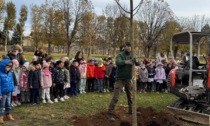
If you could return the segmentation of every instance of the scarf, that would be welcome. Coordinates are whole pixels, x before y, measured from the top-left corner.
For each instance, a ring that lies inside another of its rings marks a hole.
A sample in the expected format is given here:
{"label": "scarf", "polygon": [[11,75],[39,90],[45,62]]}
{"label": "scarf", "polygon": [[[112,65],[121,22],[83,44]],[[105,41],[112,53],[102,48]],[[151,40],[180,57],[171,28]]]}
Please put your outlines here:
{"label": "scarf", "polygon": [[46,76],[50,76],[51,74],[52,73],[48,70],[42,70],[43,72]]}
{"label": "scarf", "polygon": [[103,63],[99,63],[101,64],[98,64],[98,67],[103,67]]}

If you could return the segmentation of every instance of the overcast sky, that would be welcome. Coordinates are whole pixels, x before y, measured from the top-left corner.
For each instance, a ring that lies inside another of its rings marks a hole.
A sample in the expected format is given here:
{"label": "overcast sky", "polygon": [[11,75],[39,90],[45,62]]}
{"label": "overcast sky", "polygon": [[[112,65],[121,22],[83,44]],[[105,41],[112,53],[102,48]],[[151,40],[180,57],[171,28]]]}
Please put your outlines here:
{"label": "overcast sky", "polygon": [[[170,6],[170,7],[174,13],[177,17],[182,17],[180,16],[189,17],[195,15],[205,15],[208,17],[210,17],[210,0],[165,0]],[[19,15],[19,11],[22,4],[25,4],[30,8],[31,3],[32,4],[40,4],[44,2],[46,0],[5,0],[6,2],[11,1],[12,1],[15,3],[17,10],[17,16]],[[102,9],[104,9],[106,5],[110,3],[114,3],[114,0],[91,0],[94,6],[95,10],[96,13],[100,15],[101,13],[102,15]],[[29,34],[31,26],[30,25],[30,17],[29,17],[26,24],[25,29],[26,29],[25,34]],[[120,0],[120,4],[121,3],[128,5],[130,0]],[[137,5],[140,0],[133,0],[135,5]]]}

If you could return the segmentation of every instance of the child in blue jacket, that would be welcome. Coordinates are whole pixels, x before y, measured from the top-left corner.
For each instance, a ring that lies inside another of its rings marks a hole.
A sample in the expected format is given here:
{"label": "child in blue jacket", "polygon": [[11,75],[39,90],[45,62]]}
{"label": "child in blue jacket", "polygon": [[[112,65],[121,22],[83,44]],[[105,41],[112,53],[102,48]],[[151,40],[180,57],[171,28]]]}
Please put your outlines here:
{"label": "child in blue jacket", "polygon": [[14,91],[15,91],[14,87],[14,83],[13,76],[11,72],[11,70],[13,66],[13,65],[12,61],[8,59],[5,59],[0,62],[0,123],[4,123],[3,117],[4,113],[3,112],[3,108],[5,108],[6,118],[9,120],[14,120],[13,116],[11,114],[11,96]]}

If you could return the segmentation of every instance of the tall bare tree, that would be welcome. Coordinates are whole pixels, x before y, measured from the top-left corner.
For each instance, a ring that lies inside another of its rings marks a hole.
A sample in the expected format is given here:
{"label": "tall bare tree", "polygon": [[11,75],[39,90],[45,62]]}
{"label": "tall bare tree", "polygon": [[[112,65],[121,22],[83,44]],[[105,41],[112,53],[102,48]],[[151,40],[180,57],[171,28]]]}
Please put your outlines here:
{"label": "tall bare tree", "polygon": [[19,35],[20,33],[21,42],[21,46],[23,46],[23,35],[25,23],[27,19],[28,11],[27,6],[26,5],[22,5],[21,8],[20,13],[19,24],[18,22],[19,25],[18,30],[17,28]]}
{"label": "tall bare tree", "polygon": [[[130,21],[130,27],[129,32],[130,30],[129,38],[132,43],[132,58],[135,58],[134,47],[135,47],[134,44],[135,44],[134,41],[134,17],[139,10],[143,2],[143,0],[140,1],[138,5],[134,8],[133,1],[134,0],[130,0],[130,10],[128,11],[124,8],[122,6],[119,2],[119,0],[115,0],[115,1],[118,5],[119,9],[120,7],[121,14],[125,16],[126,18],[126,14],[129,14],[129,17],[128,17]],[[132,72],[133,80],[132,78],[133,88],[133,96],[132,103],[133,101],[132,112],[133,112],[132,115],[132,124],[133,126],[137,126],[136,107],[136,85],[135,70],[135,66],[133,63]]]}
{"label": "tall bare tree", "polygon": [[170,8],[167,2],[163,1],[159,1],[145,0],[143,3],[142,7],[139,12],[138,15],[138,17],[139,21],[143,22],[146,27],[146,28],[141,29],[140,41],[141,41],[144,46],[145,50],[143,50],[147,53],[146,57],[149,57],[150,51],[153,46],[157,43],[157,41],[161,35],[164,30],[166,22],[173,18],[173,13]]}
{"label": "tall bare tree", "polygon": [[87,0],[58,0],[58,3],[59,7],[64,14],[64,18],[66,31],[67,49],[67,55],[69,58],[70,54],[71,45],[76,39],[76,35],[78,31],[79,26],[78,28],[79,23],[81,20],[82,14],[86,12],[89,8],[90,10],[90,2]]}
{"label": "tall bare tree", "polygon": [[43,12],[41,8],[40,10],[40,6],[34,5],[32,5],[31,10],[32,10],[31,13],[32,29],[31,27],[32,30],[31,35],[34,42],[35,50],[38,49],[39,44],[42,38],[42,27],[43,27],[42,23],[44,19],[43,18],[43,14],[42,16]]}
{"label": "tall bare tree", "polygon": [[179,17],[178,20],[179,23],[184,29],[185,30],[200,32],[204,26],[205,25],[210,23],[210,19],[204,15],[195,15],[191,17]]}
{"label": "tall bare tree", "polygon": [[8,30],[12,30],[14,27],[16,23],[16,8],[14,3],[10,1],[10,3],[9,1],[6,5],[6,16],[4,21],[4,25],[5,37],[6,35],[5,40],[5,51],[7,51],[7,42],[8,44],[7,40],[8,40],[7,38],[8,34]]}

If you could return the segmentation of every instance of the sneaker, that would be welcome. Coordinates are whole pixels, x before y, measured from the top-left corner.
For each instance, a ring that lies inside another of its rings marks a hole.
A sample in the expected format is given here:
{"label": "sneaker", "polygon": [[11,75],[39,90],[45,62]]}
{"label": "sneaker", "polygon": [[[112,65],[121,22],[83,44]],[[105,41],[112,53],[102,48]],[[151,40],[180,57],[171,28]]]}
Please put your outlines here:
{"label": "sneaker", "polygon": [[63,97],[59,99],[61,100],[60,101],[64,102],[65,101]]}
{"label": "sneaker", "polygon": [[18,106],[22,105],[21,104],[18,100],[15,104]]}
{"label": "sneaker", "polygon": [[53,104],[51,103],[55,103],[50,100],[47,102]]}
{"label": "sneaker", "polygon": [[46,100],[44,100],[41,102],[45,104],[46,102]]}
{"label": "sneaker", "polygon": [[165,93],[168,93],[168,90],[165,90]]}
{"label": "sneaker", "polygon": [[84,90],[83,93],[86,93]]}
{"label": "sneaker", "polygon": [[106,92],[106,89],[104,89],[104,92]]}
{"label": "sneaker", "polygon": [[68,99],[70,98],[66,95],[65,94],[64,99]]}
{"label": "sneaker", "polygon": [[54,102],[57,103],[58,101],[57,97],[55,100],[54,98]]}
{"label": "sneaker", "polygon": [[16,107],[17,105],[17,103],[16,105],[13,101],[11,105],[12,107]]}
{"label": "sneaker", "polygon": [[106,92],[110,92],[107,88]]}

